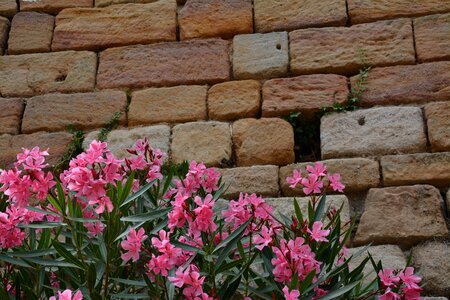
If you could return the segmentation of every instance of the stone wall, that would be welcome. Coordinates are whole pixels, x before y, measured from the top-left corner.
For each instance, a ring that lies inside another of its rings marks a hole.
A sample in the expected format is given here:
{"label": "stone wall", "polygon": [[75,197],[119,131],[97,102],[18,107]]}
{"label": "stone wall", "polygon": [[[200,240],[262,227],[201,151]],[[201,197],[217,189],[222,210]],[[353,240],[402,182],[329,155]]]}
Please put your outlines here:
{"label": "stone wall", "polygon": [[295,168],[304,168],[306,162],[295,161],[294,127],[279,117],[298,111],[306,117],[313,115],[322,107],[344,102],[358,82],[358,73],[365,64],[372,65],[360,103],[363,109],[351,112],[330,114],[322,117],[320,127],[321,157],[330,170],[341,173],[347,192],[350,214],[360,221],[351,245],[356,246],[373,243],[372,251],[386,260],[386,266],[402,266],[409,251],[413,251],[413,264],[419,268],[426,283],[426,294],[450,297],[450,253],[448,224],[450,188],[450,1],[446,0],[186,0],[82,0],[0,0],[0,80],[0,166],[11,164],[21,147],[49,147],[53,163],[57,162],[72,138],[65,130],[68,124],[88,132],[86,142],[95,138],[99,130],[116,111],[127,110],[119,121],[120,128],[109,133],[108,140],[116,155],[124,155],[123,148],[141,136],[147,136],[153,145],[167,151],[174,162],[197,160],[220,169],[229,188],[226,193],[227,198],[236,197],[239,191],[261,193],[280,209],[290,209],[291,197],[303,194],[298,190],[290,190],[284,178]]}

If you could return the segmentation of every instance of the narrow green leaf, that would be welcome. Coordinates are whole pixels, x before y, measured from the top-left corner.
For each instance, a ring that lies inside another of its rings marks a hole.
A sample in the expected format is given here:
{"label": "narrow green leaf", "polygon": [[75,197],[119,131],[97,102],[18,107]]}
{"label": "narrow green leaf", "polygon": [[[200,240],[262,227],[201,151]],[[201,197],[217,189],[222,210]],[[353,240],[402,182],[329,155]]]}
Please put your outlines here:
{"label": "narrow green leaf", "polygon": [[57,228],[55,227],[67,226],[67,224],[60,222],[38,222],[34,223],[26,224],[21,224],[17,227],[21,228],[25,228],[42,229]]}
{"label": "narrow green leaf", "polygon": [[175,241],[171,241],[171,244],[178,248],[180,248],[184,250],[191,251],[202,255],[206,255],[206,253],[201,249],[184,243],[174,240]]}
{"label": "narrow green leaf", "polygon": [[84,268],[84,266],[82,262],[76,257],[67,250],[65,249],[63,245],[60,244],[57,240],[53,240],[52,244],[58,253],[60,255],[66,260],[71,263],[75,265],[81,267],[79,268]]}
{"label": "narrow green leaf", "polygon": [[253,219],[249,219],[244,223],[240,225],[237,229],[218,244],[215,248],[213,252],[214,253],[215,253],[230,242],[231,241],[237,236],[241,234],[246,228],[251,221]]}
{"label": "narrow green leaf", "polygon": [[360,282],[356,282],[351,284],[338,289],[339,290],[332,291],[326,295],[318,299],[321,300],[328,300],[337,299],[342,295],[348,292],[354,288]]}
{"label": "narrow green leaf", "polygon": [[139,281],[126,279],[118,278],[111,278],[111,280],[112,280],[119,283],[127,285],[132,286],[146,287],[147,285],[145,281]]}
{"label": "narrow green leaf", "polygon": [[325,210],[326,198],[326,194],[324,194],[320,199],[316,209],[315,214],[314,221],[321,221],[323,218]]}
{"label": "narrow green leaf", "polygon": [[143,187],[137,192],[129,197],[124,201],[120,207],[122,207],[140,197],[141,196],[154,185],[157,181],[156,179],[147,184]]}
{"label": "narrow green leaf", "polygon": [[14,265],[16,265],[29,268],[31,267],[29,264],[24,261],[20,259],[13,258],[9,256],[4,254],[0,254],[0,261],[4,261]]}
{"label": "narrow green leaf", "polygon": [[131,222],[135,223],[142,222],[147,222],[152,221],[156,219],[161,218],[167,215],[168,212],[172,210],[172,207],[168,207],[170,208],[167,208],[151,211],[150,212],[138,215],[134,215],[125,217],[123,217],[119,220],[126,222]]}
{"label": "narrow green leaf", "polygon": [[27,258],[40,257],[48,255],[51,255],[56,253],[56,250],[52,249],[47,249],[43,250],[33,250],[21,252],[9,252],[8,254],[15,257],[23,258]]}

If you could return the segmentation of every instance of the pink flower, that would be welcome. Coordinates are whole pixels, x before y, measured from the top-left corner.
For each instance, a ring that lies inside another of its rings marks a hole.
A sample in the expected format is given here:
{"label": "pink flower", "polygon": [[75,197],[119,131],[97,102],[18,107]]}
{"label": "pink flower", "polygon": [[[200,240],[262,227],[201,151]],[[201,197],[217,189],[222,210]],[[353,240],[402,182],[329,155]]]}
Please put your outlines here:
{"label": "pink flower", "polygon": [[273,232],[272,229],[269,229],[265,226],[263,226],[260,234],[257,234],[253,237],[253,241],[257,249],[262,250],[264,247],[269,246],[269,245],[272,241],[273,236]]}
{"label": "pink flower", "polygon": [[122,249],[126,250],[128,251],[124,253],[120,256],[124,262],[126,262],[131,259],[134,263],[135,262],[139,259],[139,254],[141,250],[142,243],[147,237],[148,236],[144,235],[145,232],[143,228],[140,228],[138,232],[136,233],[135,229],[131,228],[126,240],[122,241],[121,244]]}
{"label": "pink flower", "polygon": [[392,289],[388,288],[387,288],[384,294],[379,296],[378,299],[381,300],[396,300],[401,298],[400,295],[390,290]]}
{"label": "pink flower", "polygon": [[295,188],[297,184],[299,184],[300,183],[302,179],[301,175],[301,171],[297,170],[294,170],[292,176],[293,177],[287,177],[286,179],[287,183],[291,184],[290,185],[290,188]]}
{"label": "pink flower", "polygon": [[379,271],[378,276],[384,287],[391,287],[398,283],[400,279],[398,276],[394,276],[393,273],[394,270],[389,268],[386,268],[386,269]]}
{"label": "pink flower", "polygon": [[303,186],[304,186],[303,191],[306,195],[308,195],[312,193],[316,193],[317,194],[321,193],[321,189],[323,186],[323,181],[318,179],[318,176],[314,174],[310,174],[309,177],[310,178],[303,178],[301,182]]}
{"label": "pink flower", "polygon": [[306,167],[307,172],[316,176],[317,177],[326,176],[327,169],[322,162],[316,162],[314,166],[314,167],[310,165]]}
{"label": "pink flower", "polygon": [[401,279],[408,289],[419,289],[421,288],[418,286],[418,284],[421,280],[422,279],[418,276],[414,275],[414,268],[412,267],[406,267],[404,271],[399,274],[400,279]]}
{"label": "pink flower", "polygon": [[[81,291],[77,291],[72,298],[72,291],[68,289],[67,288],[64,292],[58,291],[58,300],[82,300],[83,298]],[[56,300],[56,297],[53,296],[48,299],[50,300]]]}
{"label": "pink flower", "polygon": [[286,300],[298,300],[300,296],[300,292],[298,290],[294,289],[291,291],[289,291],[289,289],[286,285],[282,290]]}
{"label": "pink flower", "polygon": [[340,174],[336,173],[329,176],[328,175],[328,179],[333,190],[336,191],[343,192],[343,191],[345,187],[346,186],[341,183],[341,178]]}
{"label": "pink flower", "polygon": [[404,286],[403,291],[405,298],[405,300],[418,300],[423,299],[420,297],[420,293],[422,289],[416,289],[405,287]]}
{"label": "pink flower", "polygon": [[328,241],[325,237],[329,235],[330,231],[331,230],[321,230],[322,226],[323,228],[323,223],[319,221],[315,221],[313,224],[313,227],[311,231],[308,227],[307,232],[310,233],[311,237],[314,241],[322,241],[326,242]]}

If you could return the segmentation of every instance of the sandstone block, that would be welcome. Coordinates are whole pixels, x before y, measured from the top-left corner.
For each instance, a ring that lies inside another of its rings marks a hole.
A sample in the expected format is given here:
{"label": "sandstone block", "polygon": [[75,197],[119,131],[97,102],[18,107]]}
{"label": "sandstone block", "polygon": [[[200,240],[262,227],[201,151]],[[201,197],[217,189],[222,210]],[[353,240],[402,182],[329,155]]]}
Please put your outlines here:
{"label": "sandstone block", "polygon": [[256,193],[257,195],[277,197],[279,188],[278,183],[278,166],[268,165],[260,166],[242,167],[226,169],[219,169],[220,173],[221,173],[223,182],[227,187],[222,197],[233,199],[238,199],[240,192],[249,194]]}
{"label": "sandstone block", "polygon": [[[408,66],[397,66],[371,69],[365,85],[366,89],[363,91],[360,104],[364,106],[385,105],[392,105],[416,103],[424,103],[434,101],[446,101],[450,99],[450,62],[434,62]],[[352,85],[354,88],[358,77],[356,76],[351,78]]]}
{"label": "sandstone block", "polygon": [[[126,93],[119,91],[101,91],[103,92],[91,93],[63,94],[51,94],[33,97],[27,101],[22,124],[22,132],[29,133],[39,131],[62,131],[66,130],[67,126],[71,124],[74,128],[83,129],[88,129],[102,127],[111,119],[115,112],[119,112],[123,110],[127,104]],[[122,115],[121,122],[123,125],[126,119],[125,115]]]}
{"label": "sandstone block", "polygon": [[228,123],[211,121],[209,122],[196,122],[177,125],[173,128],[172,143],[171,147],[172,153],[172,159],[175,163],[179,163],[185,160],[190,161],[194,160],[198,162],[203,162],[208,166],[214,166],[227,165],[231,157],[232,151],[230,127]]}
{"label": "sandstone block", "polygon": [[189,0],[179,12],[178,20],[180,28],[180,35],[181,39],[189,39],[203,37],[214,37],[231,38],[237,34],[251,33],[253,30],[252,0]]}
{"label": "sandstone block", "polygon": [[8,18],[13,16],[17,11],[17,4],[15,0],[0,0],[0,16],[8,17]]}
{"label": "sandstone block", "polygon": [[21,121],[24,108],[24,103],[22,99],[14,98],[0,98],[0,134],[19,134]]}
{"label": "sandstone block", "polygon": [[[450,14],[444,14],[442,15],[435,15],[423,17],[414,20],[414,33],[417,53],[417,57],[420,62],[442,60],[446,60],[450,59],[450,42],[448,38],[450,34]],[[450,12],[450,5],[449,10]]]}
{"label": "sandstone block", "polygon": [[264,165],[271,164],[276,165],[285,165],[294,162],[294,136],[292,126],[287,122],[281,119],[275,118],[271,118],[253,119],[249,118],[236,121],[233,125],[233,142],[236,152],[237,166]]}
{"label": "sandstone block", "polygon": [[34,12],[20,12],[13,17],[8,44],[8,54],[19,54],[37,52],[50,52],[50,48],[53,34],[54,22],[54,17],[50,15]]}
{"label": "sandstone block", "polygon": [[322,117],[321,122],[321,142],[322,158],[329,158],[363,156],[372,156],[388,154],[407,153],[424,152],[426,149],[426,139],[421,109],[417,107],[377,107],[375,108],[344,113],[335,113]]}
{"label": "sandstone block", "polygon": [[5,51],[6,44],[8,37],[8,33],[10,25],[10,23],[8,19],[1,17],[0,18],[0,55],[3,55],[4,49]]}
{"label": "sandstone block", "polygon": [[264,117],[282,116],[287,115],[292,112],[301,112],[305,117],[310,117],[320,110],[321,107],[327,106],[331,106],[336,103],[344,103],[347,99],[349,92],[347,78],[339,75],[328,74],[326,75],[308,75],[290,78],[273,79],[265,82],[262,91],[263,96],[262,113]]}
{"label": "sandstone block", "polygon": [[214,83],[229,80],[230,76],[230,66],[228,54],[228,42],[220,39],[211,39],[207,40],[197,40],[173,43],[163,43],[151,45],[130,46],[126,47],[107,49],[100,54],[100,61],[97,82],[99,88],[118,88],[122,87],[135,88],[149,86],[163,86],[187,84],[193,84]]}
{"label": "sandstone block", "polygon": [[398,0],[394,1],[390,0],[348,0],[348,12],[352,24],[371,22],[378,20],[399,18],[400,17],[409,17],[430,14],[442,13],[450,11],[450,3],[438,0],[425,0],[412,2],[409,0]]}
{"label": "sandstone block", "polygon": [[[345,187],[345,192],[354,192],[366,190],[373,187],[378,187],[380,182],[379,165],[377,161],[375,160],[363,158],[352,158],[348,159],[333,159],[322,161],[327,168],[328,174],[339,173],[341,176],[341,180]],[[315,165],[312,161],[311,163],[298,163],[280,167],[279,178],[280,185],[283,195],[287,196],[302,195],[303,193],[300,188],[291,189],[286,181],[286,177],[291,177],[294,170],[301,170],[302,174],[306,174],[306,165]]]}
{"label": "sandstone block", "polygon": [[420,183],[429,184],[436,186],[441,186],[445,187],[450,185],[450,152],[443,152],[439,153],[423,153],[393,156],[395,155],[385,156],[381,158],[381,163],[384,185],[388,186],[393,185],[403,185]]}
{"label": "sandstone block", "polygon": [[425,116],[427,120],[428,135],[431,145],[433,152],[442,151],[450,151],[450,102],[437,102],[435,103],[431,103],[425,106]]}
{"label": "sandstone block", "polygon": [[444,237],[448,236],[448,230],[441,210],[442,200],[438,189],[428,185],[417,185],[413,186],[407,186],[370,189],[365,202],[365,210],[361,217],[360,223],[357,229],[356,236],[354,241],[355,245],[359,245],[371,243],[376,244],[395,244],[405,247],[409,247],[421,241],[438,237]]}
{"label": "sandstone block", "polygon": [[171,123],[180,122],[186,122],[206,119],[206,102],[207,86],[175,86],[177,87],[159,88],[152,88],[136,92],[133,94],[131,103],[129,109],[129,125],[133,126],[145,124],[167,122]]}
{"label": "sandstone block", "polygon": [[66,51],[68,52],[28,54],[13,56],[0,56],[0,94],[5,97],[30,96],[47,93],[58,92],[68,93],[77,92],[86,92],[94,90],[97,60],[95,52],[82,52]]}
{"label": "sandstone block", "polygon": [[260,92],[260,85],[258,81],[254,80],[243,80],[241,81],[233,81],[217,84],[211,87],[208,92],[208,114],[211,119],[222,120],[232,120],[249,117],[256,117],[258,116],[261,99]]}
{"label": "sandstone block", "polygon": [[42,149],[49,149],[49,155],[45,160],[52,166],[58,163],[64,153],[67,146],[71,141],[72,137],[70,133],[64,132],[46,133],[48,132],[37,132],[39,133],[15,135],[0,135],[0,166],[5,166],[10,167],[15,162],[17,154],[24,148],[32,149],[33,147],[38,146]]}
{"label": "sandstone block", "polygon": [[345,26],[347,19],[346,5],[344,0],[326,0],[322,1],[302,0],[254,0],[255,20],[255,28],[257,32],[265,32],[287,30],[292,30],[302,28],[312,27]]}
{"label": "sandstone block", "polygon": [[151,43],[176,40],[176,4],[175,0],[163,0],[157,2],[146,4],[133,4],[115,5],[102,8],[79,8],[67,9],[58,14],[52,46],[52,50],[56,51],[72,49],[77,50],[97,50],[112,47],[136,44],[147,44]]}
{"label": "sandstone block", "polygon": [[238,35],[233,38],[233,70],[235,78],[242,79],[260,79],[278,77],[286,75],[288,71],[289,60],[288,47],[288,37],[287,32],[275,32],[264,34],[254,34]]}
{"label": "sandstone block", "polygon": [[[348,199],[345,195],[327,195],[326,202],[326,209],[340,209],[342,205],[342,210],[340,215],[341,219],[342,225],[344,225],[351,220],[350,213],[350,207]],[[264,199],[268,204],[274,207],[275,216],[280,215],[284,215],[288,217],[295,215],[294,204],[294,198],[286,197],[282,197],[280,198],[270,198]],[[311,200],[310,197],[299,197],[301,198],[296,198],[303,215],[306,216],[308,211],[308,204]]]}
{"label": "sandstone block", "polygon": [[[170,136],[171,130],[169,126],[165,125],[154,125],[156,126],[151,126],[119,129],[113,130],[107,135],[107,139],[108,147],[116,157],[123,158],[131,155],[125,150],[132,147],[138,139],[147,138],[151,147],[159,149],[168,155],[170,147]],[[93,131],[86,135],[83,146],[86,149],[92,141],[98,139],[99,130]]]}
{"label": "sandstone block", "polygon": [[160,0],[95,0],[95,6],[98,7],[103,7],[115,4],[134,3],[150,3],[155,2]]}
{"label": "sandstone block", "polygon": [[33,0],[19,0],[20,4],[20,11],[35,11],[53,14],[58,14],[62,10],[67,8],[84,7],[92,7],[94,0],[79,0],[75,1],[71,0],[37,0],[39,1]]}
{"label": "sandstone block", "polygon": [[422,245],[418,246],[412,250],[413,256],[413,264],[418,270],[423,279],[421,284],[424,284],[425,292],[433,295],[440,296],[450,297],[450,272],[447,271],[450,270],[450,245],[446,242],[439,242],[435,241]]}
{"label": "sandstone block", "polygon": [[383,21],[367,24],[357,25],[350,27],[303,29],[290,32],[290,45],[291,71],[295,74],[328,73],[335,73],[347,75],[355,74],[367,64],[373,66],[384,66],[414,64],[415,60],[411,21],[404,19],[390,21]]}

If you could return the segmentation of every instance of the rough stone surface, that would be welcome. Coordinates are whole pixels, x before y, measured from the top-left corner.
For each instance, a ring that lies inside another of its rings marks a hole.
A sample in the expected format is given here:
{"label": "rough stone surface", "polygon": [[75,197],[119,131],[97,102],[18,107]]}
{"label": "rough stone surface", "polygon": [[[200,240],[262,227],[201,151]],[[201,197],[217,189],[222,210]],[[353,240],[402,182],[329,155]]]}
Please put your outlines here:
{"label": "rough stone surface", "polygon": [[407,153],[424,152],[426,149],[426,139],[421,109],[417,107],[378,107],[374,108],[344,113],[336,113],[322,117],[321,122],[321,142],[322,158],[329,158],[363,156],[372,156],[388,154]]}
{"label": "rough stone surface", "polygon": [[8,36],[9,26],[10,28],[10,23],[8,19],[1,17],[0,18],[0,55],[3,55],[3,53],[5,49]]}
{"label": "rough stone surface", "polygon": [[150,3],[155,2],[160,0],[95,0],[95,6],[98,7],[103,7],[115,4],[134,3]]}
{"label": "rough stone surface", "polygon": [[202,161],[208,166],[214,166],[227,165],[232,153],[231,135],[229,123],[211,121],[209,122],[198,122],[182,124],[173,127],[172,144],[171,148],[172,152],[172,159],[175,163],[179,163],[185,160],[189,161],[194,160],[198,162]]}
{"label": "rough stone surface", "polygon": [[346,4],[344,0],[325,0],[321,1],[307,0],[254,0],[255,20],[255,28],[257,32],[265,32],[297,29],[302,28],[312,27],[345,26],[347,19]]}
{"label": "rough stone surface", "polygon": [[163,43],[151,45],[132,46],[108,49],[101,53],[97,80],[99,88],[115,88],[124,87],[133,88],[149,86],[162,86],[186,84],[214,83],[229,80],[230,76],[230,65],[228,53],[228,41],[217,39],[197,40],[173,43]]}
{"label": "rough stone surface", "polygon": [[46,157],[46,162],[53,166],[60,160],[67,146],[71,142],[72,136],[70,133],[64,132],[46,133],[48,132],[40,132],[32,134],[10,135],[0,135],[0,166],[5,166],[10,167],[16,159],[16,155],[24,148],[32,149],[33,147],[38,146],[42,149],[49,149],[50,156]]}
{"label": "rough stone surface", "polygon": [[[363,158],[352,158],[348,159],[334,159],[322,161],[327,168],[329,174],[338,173],[341,175],[341,180],[345,187],[345,192],[354,192],[366,190],[373,187],[378,187],[380,182],[379,165],[377,161],[375,160]],[[280,168],[279,177],[280,185],[283,195],[287,196],[302,195],[303,193],[300,188],[291,189],[286,181],[286,178],[292,176],[293,170],[302,170],[302,174],[306,174],[306,165],[314,165],[314,161],[310,163],[300,163],[288,165]]]}
{"label": "rough stone surface", "polygon": [[275,118],[269,118],[255,119],[249,118],[236,121],[233,125],[233,143],[235,148],[237,164],[238,166],[261,165],[273,164],[274,165],[285,165],[294,162],[294,136],[292,126],[287,122],[281,119]]}
{"label": "rough stone surface", "polygon": [[134,126],[144,124],[167,122],[173,123],[176,122],[186,122],[206,119],[206,102],[207,86],[176,86],[178,87],[158,88],[152,88],[136,92],[133,94],[131,103],[129,109],[129,115],[128,120],[130,126]]}
{"label": "rough stone surface", "polygon": [[5,97],[26,96],[31,96],[44,93],[59,92],[67,93],[72,92],[86,92],[94,90],[97,60],[96,54],[92,52],[83,52],[66,51],[66,52],[34,54],[28,54],[13,56],[0,56],[0,94]]}
{"label": "rough stone surface", "polygon": [[413,256],[413,265],[417,268],[423,280],[420,284],[424,284],[425,292],[438,296],[450,297],[450,243],[434,241],[417,247],[412,250]]}
{"label": "rough stone surface", "polygon": [[381,158],[381,165],[384,185],[388,186],[393,185],[403,185],[419,183],[430,184],[436,186],[440,186],[445,187],[450,185],[450,152],[443,152],[439,153],[425,153],[402,155],[396,155],[385,156]]}
{"label": "rough stone surface", "polygon": [[450,36],[450,14],[445,14],[441,15],[435,15],[419,18],[414,20],[414,31],[417,57],[420,62],[440,60],[446,60],[450,59],[450,41],[447,36]]}
{"label": "rough stone surface", "polygon": [[[350,217],[350,208],[348,198],[344,195],[327,195],[326,202],[326,208],[333,209],[340,209],[342,205],[341,217],[341,221],[343,225],[351,220]],[[286,197],[282,197],[280,198],[272,198],[264,199],[268,204],[274,207],[275,216],[280,215],[284,215],[288,217],[295,214],[294,205],[294,198]],[[310,197],[301,197],[296,199],[302,212],[302,214],[306,215],[308,210],[308,204],[311,200]]]}
{"label": "rough stone surface", "polygon": [[[363,91],[360,103],[364,106],[385,105],[391,105],[415,103],[424,103],[434,101],[446,101],[450,99],[450,62],[434,62],[408,66],[400,66],[377,68],[371,70],[365,84],[366,89]],[[352,85],[354,88],[358,77],[356,76],[351,78]]]}
{"label": "rough stone surface", "polygon": [[70,49],[79,50],[95,50],[118,46],[137,44],[147,44],[151,43],[176,40],[176,4],[175,0],[162,0],[154,3],[144,4],[133,4],[115,5],[102,8],[93,8],[89,9],[81,8],[67,9],[58,14],[56,20],[56,24],[52,46],[53,51],[57,51]]}
{"label": "rough stone surface", "polygon": [[425,106],[425,116],[427,120],[428,136],[433,152],[442,151],[450,151],[450,102],[438,102],[434,103],[431,103]]}
{"label": "rough stone surface", "polygon": [[[400,269],[404,269],[407,263],[405,256],[402,251],[400,247],[396,245],[379,245],[377,246],[371,246],[364,252],[359,256],[353,258],[349,263],[350,269],[352,270],[358,267],[361,263],[367,256],[369,252],[372,256],[375,262],[382,261],[383,268]],[[365,266],[363,270],[365,276],[370,275],[364,279],[364,283],[369,284],[377,276],[370,260]],[[364,247],[358,247],[354,248],[348,248],[349,255],[354,255],[362,251]]]}
{"label": "rough stone surface", "polygon": [[288,40],[288,36],[287,32],[272,32],[274,33],[237,35],[233,40],[233,70],[235,78],[242,79],[260,79],[278,77],[286,75],[288,71],[289,59]]}
{"label": "rough stone surface", "polygon": [[219,120],[232,120],[249,117],[258,117],[261,99],[260,92],[260,83],[255,80],[243,80],[241,81],[232,81],[218,84],[211,87],[208,92],[208,112],[209,118]]}
{"label": "rough stone surface", "polygon": [[356,74],[367,64],[374,66],[385,66],[411,64],[415,64],[415,54],[413,41],[411,21],[404,19],[399,20],[386,21],[357,25],[349,27],[307,29],[300,29],[289,34],[290,42],[291,71],[295,74],[328,73],[335,73],[347,75]]}
{"label": "rough stone surface", "polygon": [[203,37],[214,37],[231,38],[237,34],[251,33],[253,29],[252,0],[189,0],[186,4],[179,12],[178,20],[180,28],[180,35],[181,39],[187,39]]}
{"label": "rough stone surface", "polygon": [[262,166],[241,167],[226,169],[219,169],[220,173],[221,173],[223,182],[227,187],[223,195],[226,198],[238,198],[240,193],[255,193],[258,195],[274,197],[278,195],[279,186],[278,185],[278,166],[268,165]]}
{"label": "rough stone surface", "polygon": [[62,10],[67,8],[84,7],[92,7],[95,0],[76,0],[78,1],[70,0],[56,0],[58,1],[52,0],[20,0],[20,11],[35,11],[48,13],[53,14],[57,14]]}
{"label": "rough stone surface", "polygon": [[[125,149],[132,147],[138,139],[147,138],[151,147],[159,149],[169,155],[170,145],[170,138],[171,130],[169,126],[165,125],[156,125],[152,126],[127,128],[112,130],[107,136],[108,147],[116,157],[123,158],[130,155]],[[83,145],[84,149],[88,148],[89,144],[98,137],[99,131],[97,130],[87,134],[84,140]]]}
{"label": "rough stone surface", "polygon": [[365,202],[365,210],[361,217],[354,241],[355,245],[359,245],[371,243],[376,244],[396,244],[406,248],[416,244],[421,241],[438,237],[448,237],[448,230],[441,209],[442,199],[438,189],[428,185],[415,185],[411,186],[380,188],[370,189]]}
{"label": "rough stone surface", "polygon": [[450,188],[449,188],[446,195],[446,200],[447,210],[447,214],[450,215]]}
{"label": "rough stone surface", "polygon": [[17,11],[17,5],[16,0],[0,0],[0,16],[8,17],[12,17]]}
{"label": "rough stone surface", "polygon": [[20,130],[20,125],[23,112],[24,108],[24,103],[22,99],[14,98],[0,98],[0,134],[18,134]]}
{"label": "rough stone surface", "polygon": [[325,75],[320,74],[316,75],[308,75],[291,78],[272,79],[265,82],[262,91],[263,96],[262,111],[262,115],[266,117],[281,116],[285,116],[292,112],[300,112],[305,116],[312,116],[319,111],[321,107],[327,106],[331,106],[336,103],[342,103],[346,101],[349,92],[347,78],[343,76],[330,74]]}
{"label": "rough stone surface", "polygon": [[[122,111],[127,103],[126,93],[119,91],[103,91],[94,93],[60,94],[51,94],[34,97],[28,100],[23,117],[22,128],[22,133],[29,133],[39,131],[64,131],[70,123],[75,129],[88,129],[102,127],[111,119],[115,112]],[[121,122],[123,125],[126,119],[125,115],[122,115]]]}
{"label": "rough stone surface", "polygon": [[349,16],[352,24],[361,23],[372,22],[376,20],[390,19],[402,17],[421,16],[419,15],[442,13],[450,11],[450,2],[438,0],[423,0],[419,1],[401,0],[347,0]]}
{"label": "rough stone surface", "polygon": [[52,40],[54,24],[54,17],[50,15],[34,12],[20,12],[14,16],[12,21],[8,44],[8,54],[18,54],[38,52],[50,52],[50,49]]}

